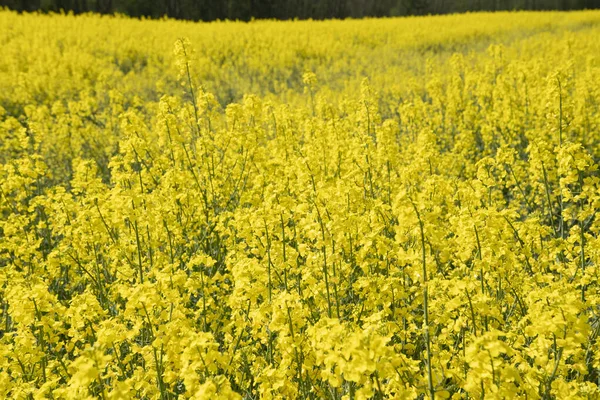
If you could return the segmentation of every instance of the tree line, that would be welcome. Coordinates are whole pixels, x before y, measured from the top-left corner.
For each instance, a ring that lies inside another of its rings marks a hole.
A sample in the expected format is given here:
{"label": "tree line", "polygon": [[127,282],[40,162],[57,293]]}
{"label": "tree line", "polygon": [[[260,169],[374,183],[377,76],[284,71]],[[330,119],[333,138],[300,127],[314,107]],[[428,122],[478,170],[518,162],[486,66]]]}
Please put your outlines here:
{"label": "tree line", "polygon": [[210,21],[220,19],[238,20],[263,19],[305,19],[348,18],[441,14],[471,11],[529,10],[566,10],[600,8],[600,0],[0,0],[0,5],[18,11],[35,11],[50,12],[71,11],[75,13],[94,12],[105,14],[120,13],[135,17],[142,16],[156,18],[164,16],[181,19]]}

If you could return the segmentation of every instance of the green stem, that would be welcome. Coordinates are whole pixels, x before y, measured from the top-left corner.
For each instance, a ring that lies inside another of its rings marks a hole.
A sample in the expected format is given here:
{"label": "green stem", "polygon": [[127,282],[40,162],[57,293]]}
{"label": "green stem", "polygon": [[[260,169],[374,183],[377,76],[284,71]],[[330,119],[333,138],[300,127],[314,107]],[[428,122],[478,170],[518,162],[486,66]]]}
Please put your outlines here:
{"label": "green stem", "polygon": [[429,328],[428,299],[428,290],[427,285],[428,281],[427,277],[426,258],[426,248],[424,226],[419,212],[414,202],[411,199],[411,203],[418,219],[420,231],[422,250],[423,289],[423,300],[424,322],[423,327],[427,356],[427,369],[428,389],[431,400],[435,400],[435,391],[433,386],[433,382],[431,364],[431,350]]}

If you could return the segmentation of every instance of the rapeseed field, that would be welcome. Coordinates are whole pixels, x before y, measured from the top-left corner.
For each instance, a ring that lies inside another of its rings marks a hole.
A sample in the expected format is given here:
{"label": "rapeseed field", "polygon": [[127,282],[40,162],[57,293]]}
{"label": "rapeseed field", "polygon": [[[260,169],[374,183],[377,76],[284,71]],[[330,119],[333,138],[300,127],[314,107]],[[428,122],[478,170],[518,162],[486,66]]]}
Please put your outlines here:
{"label": "rapeseed field", "polygon": [[600,220],[595,218],[600,203],[600,12],[486,13],[376,20],[196,23],[93,15],[21,14],[0,9],[0,398],[13,399],[596,399],[600,398]]}

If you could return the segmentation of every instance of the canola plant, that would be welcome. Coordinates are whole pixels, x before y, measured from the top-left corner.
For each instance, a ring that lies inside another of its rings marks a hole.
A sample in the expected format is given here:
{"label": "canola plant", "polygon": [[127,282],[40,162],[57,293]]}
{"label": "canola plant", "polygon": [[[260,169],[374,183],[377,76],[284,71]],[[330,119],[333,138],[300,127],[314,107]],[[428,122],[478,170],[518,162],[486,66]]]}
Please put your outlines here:
{"label": "canola plant", "polygon": [[15,399],[411,399],[598,399],[600,395],[600,293],[598,264],[600,260],[600,172],[600,12],[475,14],[379,20],[190,23],[167,20],[134,20],[120,16],[19,14],[0,11],[0,397]]}

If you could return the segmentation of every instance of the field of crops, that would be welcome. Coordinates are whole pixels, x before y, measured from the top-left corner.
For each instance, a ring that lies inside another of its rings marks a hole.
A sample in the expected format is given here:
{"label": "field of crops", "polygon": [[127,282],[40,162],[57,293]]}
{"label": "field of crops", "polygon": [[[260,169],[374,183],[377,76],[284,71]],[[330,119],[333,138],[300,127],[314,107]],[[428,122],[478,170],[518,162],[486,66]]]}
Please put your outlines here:
{"label": "field of crops", "polygon": [[475,14],[379,20],[190,23],[82,15],[21,15],[0,9],[0,398],[21,399],[340,399],[596,399],[600,398],[600,219],[595,218],[600,206],[600,12]]}

